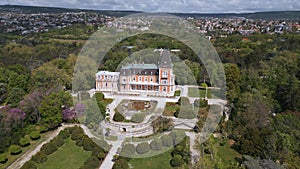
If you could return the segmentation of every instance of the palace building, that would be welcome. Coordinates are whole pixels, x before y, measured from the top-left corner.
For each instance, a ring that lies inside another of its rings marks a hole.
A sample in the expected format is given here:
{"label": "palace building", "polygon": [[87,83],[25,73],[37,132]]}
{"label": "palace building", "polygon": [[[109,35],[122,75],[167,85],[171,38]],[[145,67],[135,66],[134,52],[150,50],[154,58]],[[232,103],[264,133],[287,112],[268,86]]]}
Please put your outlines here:
{"label": "palace building", "polygon": [[121,94],[135,94],[157,96],[173,96],[175,89],[175,76],[173,73],[173,65],[171,62],[171,58],[169,50],[160,50],[160,61],[156,64],[149,64],[139,63],[127,64],[126,66],[122,66],[119,72],[99,71],[96,75],[96,91],[107,92],[115,92]]}

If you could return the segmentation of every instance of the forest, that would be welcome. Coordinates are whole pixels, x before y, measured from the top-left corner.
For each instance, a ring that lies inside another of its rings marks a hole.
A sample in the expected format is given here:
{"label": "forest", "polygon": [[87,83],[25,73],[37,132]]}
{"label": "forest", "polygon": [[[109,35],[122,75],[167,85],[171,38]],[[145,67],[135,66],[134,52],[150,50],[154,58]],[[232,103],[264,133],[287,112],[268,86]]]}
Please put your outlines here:
{"label": "forest", "polygon": [[[225,137],[234,141],[232,148],[244,157],[236,160],[240,165],[251,166],[274,165],[278,167],[293,168],[300,168],[300,67],[300,34],[279,34],[269,35],[255,34],[250,36],[232,35],[225,38],[212,39],[212,43],[216,49],[222,61],[226,76],[226,96],[231,110],[230,119],[226,122],[222,121],[218,128],[219,132]],[[73,105],[71,94],[73,69],[77,57],[86,39],[73,39],[73,37],[85,37],[91,35],[95,29],[76,26],[60,30],[68,35],[61,39],[60,31],[55,30],[45,33],[31,34],[24,36],[1,34],[0,43],[0,106],[0,154],[7,152],[12,145],[20,145],[21,140],[34,131],[43,132],[57,128],[63,122],[76,122],[79,115],[86,112],[84,104],[78,103]],[[142,49],[151,48],[181,49],[181,53],[175,53],[190,69],[196,79],[197,84],[206,83],[211,86],[209,79],[203,66],[194,53],[182,43],[168,37],[149,34],[143,34],[124,40],[110,50],[105,57],[99,68],[113,71],[129,54],[128,49],[121,47],[128,45],[137,46],[130,51],[133,53]],[[190,81],[186,75],[177,76],[176,82],[186,84]],[[216,168],[222,168],[221,164],[216,164]],[[264,162],[265,158],[272,162]],[[103,105],[99,106],[103,109]]]}

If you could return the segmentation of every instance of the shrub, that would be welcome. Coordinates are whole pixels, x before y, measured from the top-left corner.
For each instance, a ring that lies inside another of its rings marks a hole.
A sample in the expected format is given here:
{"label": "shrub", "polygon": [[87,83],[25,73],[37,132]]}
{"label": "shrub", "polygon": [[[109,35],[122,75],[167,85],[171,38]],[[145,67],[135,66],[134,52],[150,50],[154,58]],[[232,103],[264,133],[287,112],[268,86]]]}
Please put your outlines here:
{"label": "shrub", "polygon": [[39,152],[35,155],[32,157],[32,160],[37,163],[39,164],[43,163],[47,161],[47,157],[44,153],[40,151],[41,152]]}
{"label": "shrub", "polygon": [[162,145],[166,147],[170,147],[173,146],[173,140],[171,136],[167,135],[163,135],[161,138],[162,142]]}
{"label": "shrub", "polygon": [[197,99],[194,101],[194,105],[195,107],[199,107],[203,108],[208,106],[208,101],[204,99]]}
{"label": "shrub", "polygon": [[64,145],[64,143],[65,143],[63,138],[59,137],[57,137],[53,139],[52,142],[56,147],[62,147],[60,146]]}
{"label": "shrub", "polygon": [[25,147],[30,145],[30,139],[27,137],[23,137],[25,138],[21,138],[19,142],[19,144],[21,147]]}
{"label": "shrub", "polygon": [[171,166],[176,167],[178,167],[182,165],[183,163],[184,165],[184,161],[180,155],[175,155],[171,160],[170,162]]}
{"label": "shrub", "polygon": [[123,159],[120,159],[116,160],[116,161],[113,166],[112,169],[129,169],[129,166],[127,161]]}
{"label": "shrub", "polygon": [[11,145],[9,148],[10,154],[12,155],[16,155],[21,153],[22,151],[21,147],[18,145]]}
{"label": "shrub", "polygon": [[179,143],[181,143],[179,142],[185,138],[185,133],[181,131],[172,131],[169,135],[171,136],[173,140],[173,144],[176,145]]}
{"label": "shrub", "polygon": [[90,156],[84,163],[85,166],[89,166],[90,169],[94,168],[98,168],[99,166],[99,159],[98,158],[94,156]]}
{"label": "shrub", "polygon": [[142,154],[143,154],[147,153],[150,149],[150,147],[148,143],[146,142],[142,142],[144,143],[139,143],[136,148],[137,153]]}
{"label": "shrub", "polygon": [[162,143],[161,139],[156,139],[152,141],[151,140],[150,147],[151,149],[157,151],[161,150],[162,148]]}
{"label": "shrub", "polygon": [[175,117],[179,118],[188,119],[192,119],[196,117],[196,113],[194,111],[192,106],[188,105],[189,106],[181,106],[181,108],[177,110],[176,111],[174,115]]}
{"label": "shrub", "polygon": [[97,156],[100,161],[104,160],[106,156],[107,155],[103,152],[99,152]]}
{"label": "shrub", "polygon": [[51,143],[48,143],[42,146],[41,150],[44,154],[49,155],[53,153],[57,150],[57,148],[53,142],[49,142]]}
{"label": "shrub", "polygon": [[131,121],[135,123],[139,123],[143,122],[145,115],[141,113],[137,113],[133,115],[131,119]]}
{"label": "shrub", "polygon": [[40,129],[40,133],[44,133],[50,130],[45,126],[41,126]]}
{"label": "shrub", "polygon": [[163,117],[159,116],[158,118],[152,121],[151,126],[153,127],[153,131],[154,133],[166,131],[167,130],[173,126],[173,122],[172,119],[170,119]]}
{"label": "shrub", "polygon": [[66,130],[61,131],[58,136],[59,137],[63,139],[66,139],[70,137],[70,133],[69,130],[65,129]]}
{"label": "shrub", "polygon": [[24,164],[21,168],[22,169],[37,169],[36,163],[31,160],[30,160]]}
{"label": "shrub", "polygon": [[7,154],[0,154],[0,163],[2,164],[6,163],[8,159],[6,155]]}
{"label": "shrub", "polygon": [[122,147],[121,154],[122,156],[126,156],[129,157],[135,154],[136,149],[134,145],[132,144],[126,144]]}
{"label": "shrub", "polygon": [[119,113],[117,109],[115,109],[115,113],[113,117],[113,120],[117,122],[121,122],[125,120],[124,116],[120,113]]}
{"label": "shrub", "polygon": [[40,133],[37,131],[33,131],[30,133],[30,137],[32,140],[36,140],[40,138]]}
{"label": "shrub", "polygon": [[96,142],[97,144],[98,145],[106,151],[108,151],[110,149],[110,145],[104,140],[99,140]]}
{"label": "shrub", "polygon": [[82,138],[83,136],[83,132],[81,128],[77,127],[76,127],[72,130],[71,139],[75,141],[76,141]]}
{"label": "shrub", "polygon": [[178,102],[181,106],[185,106],[190,105],[190,102],[188,98],[186,97],[180,97],[180,100],[179,98]]}
{"label": "shrub", "polygon": [[95,145],[95,144],[89,137],[85,136],[84,137],[82,140],[82,145],[84,150],[88,151],[92,151],[97,145]]}

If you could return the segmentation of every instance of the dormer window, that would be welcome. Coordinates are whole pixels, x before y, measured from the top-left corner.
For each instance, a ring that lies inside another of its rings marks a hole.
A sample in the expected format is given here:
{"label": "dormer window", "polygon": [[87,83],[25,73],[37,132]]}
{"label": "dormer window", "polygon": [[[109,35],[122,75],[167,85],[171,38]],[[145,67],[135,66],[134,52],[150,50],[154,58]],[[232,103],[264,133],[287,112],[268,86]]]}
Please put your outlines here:
{"label": "dormer window", "polygon": [[163,75],[162,76],[163,78],[167,78],[168,76],[168,72],[167,71],[163,71]]}

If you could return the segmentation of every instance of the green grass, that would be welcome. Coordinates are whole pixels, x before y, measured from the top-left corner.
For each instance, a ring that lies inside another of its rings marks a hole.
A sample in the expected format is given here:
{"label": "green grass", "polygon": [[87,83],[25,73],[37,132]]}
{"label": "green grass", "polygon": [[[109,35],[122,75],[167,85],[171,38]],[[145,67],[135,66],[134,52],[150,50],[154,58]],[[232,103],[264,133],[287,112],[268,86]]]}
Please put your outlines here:
{"label": "green grass", "polygon": [[54,153],[48,156],[48,160],[43,164],[39,165],[38,168],[43,169],[75,169],[80,167],[83,166],[84,162],[90,157],[92,152],[90,152],[83,150],[83,148],[76,145],[75,142],[70,139],[66,139],[68,140],[65,140],[65,144],[61,147]]}
{"label": "green grass", "polygon": [[[205,98],[206,90],[204,89],[199,89],[196,87],[189,87],[188,90],[188,96],[191,97],[198,97]],[[210,98],[211,94],[210,96],[210,93],[208,89],[208,93],[207,97]]]}
{"label": "green grass", "polygon": [[174,112],[177,111],[175,110],[179,108],[180,110],[180,105],[179,105],[175,103],[171,103],[167,102],[163,113],[164,116],[174,116]]}
{"label": "green grass", "polygon": [[162,154],[147,158],[134,158],[129,161],[129,164],[133,166],[133,169],[143,169],[141,168],[150,169],[172,169],[171,164],[170,166],[170,161],[172,157],[171,154],[171,152],[173,149],[170,150]]}
{"label": "green grass", "polygon": [[181,92],[182,91],[178,90],[174,92],[174,96],[180,96]]}

